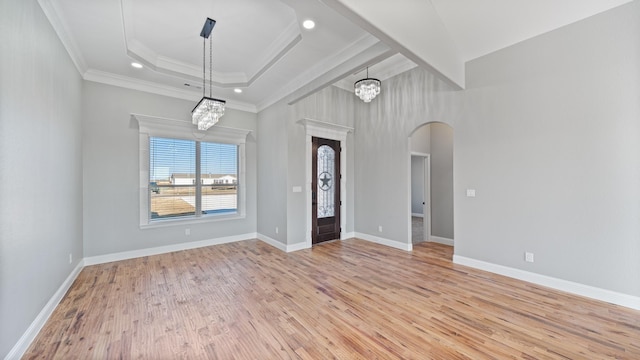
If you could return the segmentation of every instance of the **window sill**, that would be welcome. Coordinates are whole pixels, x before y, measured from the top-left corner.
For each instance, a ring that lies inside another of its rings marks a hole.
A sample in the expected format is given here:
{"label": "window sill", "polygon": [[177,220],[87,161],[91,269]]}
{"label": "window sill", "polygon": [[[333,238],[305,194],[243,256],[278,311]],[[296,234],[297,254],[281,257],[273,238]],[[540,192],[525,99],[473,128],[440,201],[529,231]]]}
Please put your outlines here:
{"label": "window sill", "polygon": [[235,213],[233,214],[225,215],[205,216],[197,218],[168,219],[151,221],[146,224],[140,224],[140,229],[147,229],[162,228],[195,224],[209,223],[223,221],[227,221],[243,219],[247,216],[243,215],[245,214]]}

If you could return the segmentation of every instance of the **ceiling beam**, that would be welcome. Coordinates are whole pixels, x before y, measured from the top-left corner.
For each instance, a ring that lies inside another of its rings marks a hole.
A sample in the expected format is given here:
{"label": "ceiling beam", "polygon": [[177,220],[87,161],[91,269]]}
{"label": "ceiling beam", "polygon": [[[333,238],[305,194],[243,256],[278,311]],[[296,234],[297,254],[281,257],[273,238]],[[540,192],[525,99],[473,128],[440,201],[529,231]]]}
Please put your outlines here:
{"label": "ceiling beam", "polygon": [[323,89],[328,86],[366,67],[380,62],[398,53],[381,42],[377,43],[338,65],[332,68],[300,88],[295,91],[285,99],[290,106],[312,94]]}
{"label": "ceiling beam", "polygon": [[432,72],[441,79],[459,89],[463,89],[465,85],[465,64],[453,40],[430,0],[377,1],[356,0],[320,0],[325,4],[341,14],[363,29],[382,41],[420,66]]}

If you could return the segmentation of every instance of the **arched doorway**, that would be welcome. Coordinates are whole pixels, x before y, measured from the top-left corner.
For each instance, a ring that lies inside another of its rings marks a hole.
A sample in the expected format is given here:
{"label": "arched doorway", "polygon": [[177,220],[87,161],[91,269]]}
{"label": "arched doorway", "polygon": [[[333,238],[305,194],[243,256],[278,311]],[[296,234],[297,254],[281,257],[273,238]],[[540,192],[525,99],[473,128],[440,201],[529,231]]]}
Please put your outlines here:
{"label": "arched doorway", "polygon": [[411,181],[410,212],[410,239],[413,244],[425,241],[437,242],[452,246],[454,245],[453,202],[453,128],[447,124],[439,122],[433,122],[421,125],[414,130],[410,137],[410,177]]}

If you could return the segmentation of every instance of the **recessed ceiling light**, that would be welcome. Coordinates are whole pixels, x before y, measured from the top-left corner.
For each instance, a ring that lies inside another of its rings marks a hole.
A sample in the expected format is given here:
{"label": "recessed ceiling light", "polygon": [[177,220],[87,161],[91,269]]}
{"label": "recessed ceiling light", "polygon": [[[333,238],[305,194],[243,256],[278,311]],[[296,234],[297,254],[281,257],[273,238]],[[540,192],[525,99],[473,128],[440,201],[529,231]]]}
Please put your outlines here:
{"label": "recessed ceiling light", "polygon": [[310,30],[314,28],[315,26],[315,22],[312,20],[308,19],[303,22],[303,27],[306,29]]}
{"label": "recessed ceiling light", "polygon": [[243,90],[239,88],[235,88],[234,91],[235,93],[239,93],[238,94],[243,92]]}
{"label": "recessed ceiling light", "polygon": [[132,61],[131,66],[138,69],[143,68],[143,65],[139,63],[135,62],[133,62]]}

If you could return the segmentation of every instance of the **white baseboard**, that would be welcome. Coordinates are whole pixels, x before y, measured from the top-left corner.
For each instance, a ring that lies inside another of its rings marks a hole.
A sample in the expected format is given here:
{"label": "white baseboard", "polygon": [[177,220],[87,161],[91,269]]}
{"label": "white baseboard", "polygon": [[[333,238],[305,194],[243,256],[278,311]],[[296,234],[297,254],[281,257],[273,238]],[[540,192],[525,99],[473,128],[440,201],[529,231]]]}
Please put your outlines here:
{"label": "white baseboard", "polygon": [[452,239],[434,236],[433,235],[429,237],[429,241],[432,242],[438,243],[451,246],[454,246],[454,240]]}
{"label": "white baseboard", "polygon": [[256,238],[282,251],[286,252],[287,250],[287,245],[282,243],[279,241],[262,234],[258,233]]}
{"label": "white baseboard", "polygon": [[412,213],[412,217],[417,217],[424,218],[424,214],[418,213]]}
{"label": "white baseboard", "polygon": [[284,252],[292,252],[304,249],[310,248],[311,244],[304,242],[292,244],[284,244],[279,241],[262,234],[257,234],[257,238],[262,241]]}
{"label": "white baseboard", "polygon": [[246,234],[238,235],[199,241],[189,242],[150,248],[103,255],[88,257],[84,257],[84,265],[87,266],[111,262],[149,256],[163,254],[172,252],[192,249],[228,243],[252,239],[258,238],[256,233],[248,233]]}
{"label": "white baseboard", "polygon": [[473,259],[457,255],[453,255],[453,261],[454,263],[502,275],[558,290],[602,301],[626,307],[640,311],[640,297],[630,295],[569,281],[538,274],[522,270]]}
{"label": "white baseboard", "polygon": [[311,244],[309,244],[306,242],[301,242],[303,243],[298,243],[294,244],[286,245],[286,252],[292,252],[300,250],[305,249],[311,248]]}
{"label": "white baseboard", "polygon": [[341,240],[345,240],[348,239],[356,237],[355,232],[348,232],[346,233],[341,233]]}
{"label": "white baseboard", "polygon": [[82,259],[65,280],[47,303],[21,337],[18,341],[5,357],[6,360],[20,359],[31,344],[64,296],[80,273],[84,266],[83,260]]}
{"label": "white baseboard", "polygon": [[[257,234],[257,238],[262,241],[285,252],[292,252],[305,249],[308,249],[312,247],[312,245],[306,242],[302,242],[298,243],[285,245],[279,241],[262,234]],[[356,237],[355,233],[351,232],[347,233],[341,233],[341,240],[345,240]]]}
{"label": "white baseboard", "polygon": [[372,242],[391,247],[407,251],[412,251],[412,243],[405,243],[394,240],[387,239],[363,233],[355,232],[354,237],[357,238]]}

